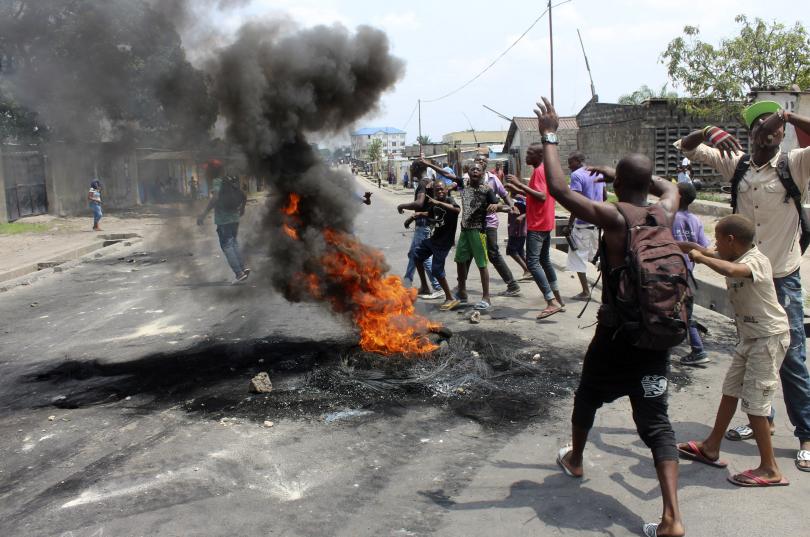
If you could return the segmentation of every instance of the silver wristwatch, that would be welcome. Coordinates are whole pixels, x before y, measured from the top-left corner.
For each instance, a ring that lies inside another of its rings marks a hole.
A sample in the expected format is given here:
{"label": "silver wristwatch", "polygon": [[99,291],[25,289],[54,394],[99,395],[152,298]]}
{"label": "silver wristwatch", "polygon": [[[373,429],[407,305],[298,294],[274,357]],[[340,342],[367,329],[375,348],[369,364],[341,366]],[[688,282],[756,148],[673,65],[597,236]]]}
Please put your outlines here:
{"label": "silver wristwatch", "polygon": [[546,144],[546,143],[551,144],[555,144],[555,145],[559,144],[559,141],[556,133],[546,133],[541,136],[541,143]]}

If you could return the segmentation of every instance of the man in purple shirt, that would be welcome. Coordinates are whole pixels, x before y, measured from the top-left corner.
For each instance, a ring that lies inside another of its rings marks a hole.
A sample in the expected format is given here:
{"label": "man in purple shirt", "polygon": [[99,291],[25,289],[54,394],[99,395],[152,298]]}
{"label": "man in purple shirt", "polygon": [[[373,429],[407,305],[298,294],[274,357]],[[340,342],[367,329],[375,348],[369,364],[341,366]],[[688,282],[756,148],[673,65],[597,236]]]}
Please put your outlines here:
{"label": "man in purple shirt", "polygon": [[[599,229],[593,224],[577,218],[572,214],[569,219],[568,225],[563,229],[563,234],[569,238],[569,245],[567,265],[567,270],[576,272],[583,290],[572,298],[576,300],[587,300],[590,294],[589,285],[586,273],[588,263],[592,263],[597,254],[599,246]],[[574,151],[569,155],[568,164],[570,171],[570,190],[578,193],[593,201],[600,203],[607,199],[604,182],[597,181],[603,177],[599,174],[592,175],[585,166],[585,155],[579,151]]]}
{"label": "man in purple shirt", "polygon": [[[690,242],[698,244],[703,247],[708,247],[709,242],[705,235],[703,225],[699,218],[688,210],[689,205],[696,199],[696,190],[692,183],[679,183],[680,203],[679,208],[673,220],[672,231],[675,240],[679,242]],[[710,361],[704,349],[696,324],[692,318],[692,306],[691,302],[688,309],[689,331],[689,341],[691,348],[691,353],[681,358],[681,363],[685,365],[694,365],[706,363]],[[693,269],[694,265],[688,256],[684,255],[690,274]]]}

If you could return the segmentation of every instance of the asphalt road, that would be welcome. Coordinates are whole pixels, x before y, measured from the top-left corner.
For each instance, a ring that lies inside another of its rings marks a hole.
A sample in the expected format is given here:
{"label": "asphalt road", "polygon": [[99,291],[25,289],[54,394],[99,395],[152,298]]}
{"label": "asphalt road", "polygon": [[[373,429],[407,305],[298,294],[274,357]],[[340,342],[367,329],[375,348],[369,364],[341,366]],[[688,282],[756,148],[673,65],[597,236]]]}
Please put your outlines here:
{"label": "asphalt road", "polygon": [[[109,250],[70,269],[0,294],[0,447],[0,536],[132,536],[229,535],[346,536],[637,535],[642,522],[658,519],[660,503],[650,454],[636,437],[627,404],[621,401],[601,411],[587,455],[585,482],[565,478],[553,463],[557,447],[566,443],[573,388],[596,308],[577,319],[578,305],[542,324],[533,320],[541,301],[535,288],[524,283],[524,298],[499,298],[479,325],[469,325],[463,312],[439,313],[432,304],[420,304],[419,309],[456,331],[452,346],[481,351],[497,371],[509,373],[537,353],[541,356],[505,383],[493,376],[488,393],[462,380],[446,389],[448,380],[394,393],[359,383],[349,360],[355,352],[353,327],[316,304],[287,304],[261,280],[262,242],[250,223],[261,216],[254,206],[241,232],[257,272],[246,285],[232,286],[211,226],[199,230],[190,220],[176,219],[162,233],[132,247]],[[681,466],[683,509],[689,535],[786,535],[801,522],[810,482],[789,461],[795,447],[780,404],[781,419],[775,442],[780,463],[793,484],[782,489],[743,491],[725,482],[726,473],[687,462]],[[702,371],[673,370],[672,414],[679,438],[702,436],[710,424],[733,335],[728,319],[702,311],[699,318],[713,331],[708,343],[716,362]],[[393,207],[405,198],[377,191],[372,207],[359,207],[357,234],[384,251],[395,273],[402,272],[410,239]],[[754,446],[737,443],[728,455],[736,472],[754,464]],[[247,393],[252,374],[269,371],[275,390],[267,396]],[[564,294],[573,295],[579,286],[566,275],[562,280]],[[493,276],[493,290],[502,290],[503,283]],[[515,357],[505,367],[495,361]]]}

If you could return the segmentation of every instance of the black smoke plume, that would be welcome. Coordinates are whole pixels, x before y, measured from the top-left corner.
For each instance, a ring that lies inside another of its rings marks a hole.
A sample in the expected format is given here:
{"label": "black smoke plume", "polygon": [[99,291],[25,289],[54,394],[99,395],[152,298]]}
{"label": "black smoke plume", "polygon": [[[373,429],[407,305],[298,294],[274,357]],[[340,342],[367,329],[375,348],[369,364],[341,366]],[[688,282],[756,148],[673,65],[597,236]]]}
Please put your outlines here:
{"label": "black smoke plume", "polygon": [[[286,23],[247,24],[241,29],[234,43],[220,52],[209,68],[214,80],[214,94],[228,123],[228,139],[241,147],[253,172],[269,178],[275,195],[271,196],[261,237],[269,246],[271,261],[267,267],[274,287],[292,301],[304,298],[295,282],[304,273],[319,273],[319,260],[324,248],[323,230],[328,228],[350,233],[355,216],[361,207],[353,177],[348,172],[332,169],[324,164],[305,138],[308,132],[336,133],[341,131],[363,116],[377,109],[381,95],[401,77],[404,71],[404,62],[391,56],[386,34],[369,27],[359,27],[354,35],[340,25],[298,29]],[[283,230],[289,219],[283,212],[292,192],[300,196],[300,211],[293,223],[300,240],[293,239]]]}

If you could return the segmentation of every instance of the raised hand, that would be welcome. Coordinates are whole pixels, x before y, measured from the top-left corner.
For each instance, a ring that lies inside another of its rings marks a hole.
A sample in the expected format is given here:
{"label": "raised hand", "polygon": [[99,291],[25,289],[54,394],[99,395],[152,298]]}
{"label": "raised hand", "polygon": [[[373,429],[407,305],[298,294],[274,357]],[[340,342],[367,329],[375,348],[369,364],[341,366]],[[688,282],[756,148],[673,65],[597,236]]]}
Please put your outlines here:
{"label": "raised hand", "polygon": [[556,111],[550,101],[544,97],[541,97],[543,103],[536,103],[537,108],[534,111],[538,118],[538,129],[541,134],[550,133],[556,133],[559,127],[559,120]]}
{"label": "raised hand", "polygon": [[607,166],[586,166],[585,169],[589,172],[590,176],[602,175],[602,177],[596,179],[597,182],[601,182],[610,183],[615,179],[615,168]]}
{"label": "raised hand", "polygon": [[722,156],[730,158],[737,153],[743,151],[739,142],[733,135],[718,127],[714,126],[707,126],[703,131],[705,142],[718,149]]}

